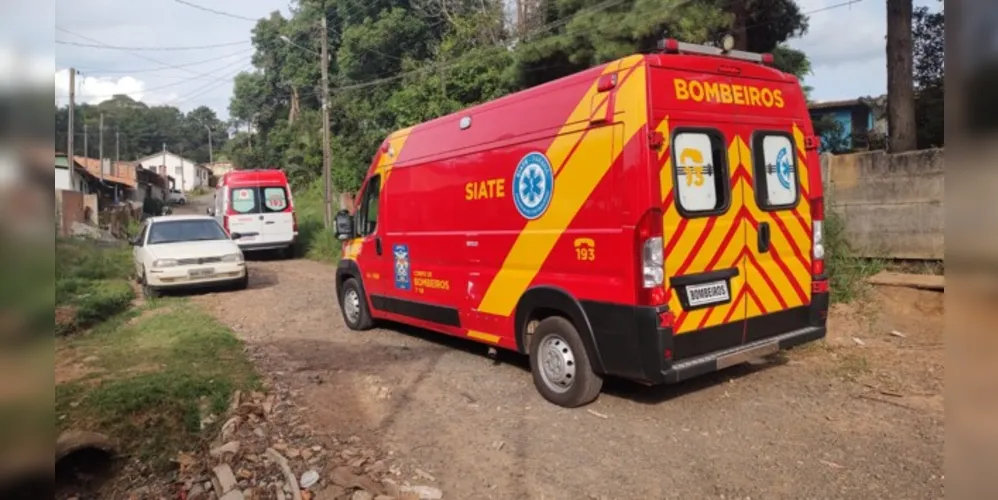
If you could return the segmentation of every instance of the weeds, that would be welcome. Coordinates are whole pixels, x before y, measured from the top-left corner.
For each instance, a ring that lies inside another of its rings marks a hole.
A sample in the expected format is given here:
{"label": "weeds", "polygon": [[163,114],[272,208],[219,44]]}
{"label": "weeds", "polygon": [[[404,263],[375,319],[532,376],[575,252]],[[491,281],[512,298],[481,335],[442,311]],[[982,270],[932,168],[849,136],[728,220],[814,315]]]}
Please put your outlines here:
{"label": "weeds", "polygon": [[68,341],[63,349],[75,352],[75,359],[84,359],[94,371],[88,376],[56,387],[56,407],[60,427],[84,423],[121,441],[126,451],[158,468],[163,468],[177,451],[193,448],[201,438],[214,432],[220,423],[208,417],[222,415],[234,390],[256,390],[258,381],[250,363],[245,359],[241,342],[213,318],[184,299],[158,301],[146,308],[120,318],[103,324],[87,334]]}
{"label": "weeds", "polygon": [[884,265],[881,260],[858,257],[851,246],[845,234],[845,225],[842,216],[832,210],[828,210],[825,217],[823,238],[825,249],[826,261],[826,269],[830,282],[832,301],[838,303],[850,302],[862,297],[867,289],[866,278],[881,271]]}
{"label": "weeds", "polygon": [[56,305],[61,307],[63,314],[56,314],[55,333],[61,335],[93,326],[127,309],[135,295],[129,281],[132,271],[131,257],[126,247],[107,246],[91,240],[69,239],[57,241],[55,297]]}
{"label": "weeds", "polygon": [[324,225],[324,201],[320,183],[313,183],[308,187],[295,194],[295,210],[298,215],[300,248],[302,254],[309,259],[334,263],[338,261],[340,254],[340,244],[332,230],[325,230]]}

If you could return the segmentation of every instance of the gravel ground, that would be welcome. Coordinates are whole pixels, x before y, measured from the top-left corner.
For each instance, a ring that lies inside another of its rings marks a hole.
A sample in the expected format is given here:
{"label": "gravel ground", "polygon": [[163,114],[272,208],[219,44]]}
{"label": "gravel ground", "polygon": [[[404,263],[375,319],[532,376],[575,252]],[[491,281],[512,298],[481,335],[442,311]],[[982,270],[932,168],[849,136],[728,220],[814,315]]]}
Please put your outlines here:
{"label": "gravel ground", "polygon": [[[813,498],[943,498],[942,295],[899,288],[875,290],[864,305],[833,308],[828,342],[675,386],[649,388],[612,380],[595,404],[571,411],[546,403],[532,386],[525,357],[502,352],[497,363],[487,357],[485,346],[398,325],[356,334],[345,328],[334,295],[334,267],[308,260],[252,260],[249,290],[194,297],[260,353],[259,368],[295,389],[313,427],[338,436],[359,436],[427,472],[448,499]],[[204,211],[197,203],[187,209]]]}

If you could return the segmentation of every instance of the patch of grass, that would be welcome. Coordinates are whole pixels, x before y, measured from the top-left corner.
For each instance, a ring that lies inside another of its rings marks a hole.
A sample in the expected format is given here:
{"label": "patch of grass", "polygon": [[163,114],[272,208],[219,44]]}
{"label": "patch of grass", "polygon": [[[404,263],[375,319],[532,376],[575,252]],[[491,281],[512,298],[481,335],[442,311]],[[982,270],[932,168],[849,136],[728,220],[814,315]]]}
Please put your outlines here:
{"label": "patch of grass", "polygon": [[101,280],[86,282],[85,293],[79,294],[73,302],[76,307],[76,322],[78,327],[85,327],[90,326],[123,311],[128,308],[135,295],[131,284],[125,280],[119,279],[115,280]]}
{"label": "patch of grass", "polygon": [[341,253],[341,247],[332,230],[325,230],[323,221],[324,201],[320,183],[314,183],[295,194],[295,210],[297,214],[299,226],[300,253],[309,259],[333,263],[338,262]]}
{"label": "patch of grass", "polygon": [[127,246],[82,239],[63,239],[57,241],[55,300],[60,312],[56,314],[55,332],[61,335],[93,326],[127,309],[135,295],[129,281],[133,270],[131,255]]}
{"label": "patch of grass", "polygon": [[199,308],[185,299],[158,301],[129,314],[130,318],[106,323],[86,334],[67,341],[66,348],[95,369],[92,375],[56,387],[56,407],[59,429],[85,424],[88,428],[106,433],[121,441],[125,451],[158,468],[168,467],[168,460],[178,452],[201,444],[214,435],[221,423],[217,420],[201,428],[202,420],[210,414],[222,415],[233,392],[258,389],[259,381],[243,351],[243,345],[229,330]]}
{"label": "patch of grass", "polygon": [[839,375],[848,380],[855,381],[859,377],[870,372],[871,370],[868,359],[860,353],[842,353],[836,370]]}
{"label": "patch of grass", "polygon": [[865,279],[883,270],[884,265],[882,260],[859,257],[850,244],[845,234],[845,224],[842,216],[835,212],[828,210],[826,214],[823,237],[825,252],[826,271],[830,279],[831,297],[833,303],[841,303],[850,302],[862,297],[868,289]]}
{"label": "patch of grass", "polygon": [[71,238],[73,239],[58,239],[56,245],[56,275],[57,281],[71,279],[90,280],[128,279],[133,272],[133,268],[130,248],[126,245],[103,243],[92,240]]}

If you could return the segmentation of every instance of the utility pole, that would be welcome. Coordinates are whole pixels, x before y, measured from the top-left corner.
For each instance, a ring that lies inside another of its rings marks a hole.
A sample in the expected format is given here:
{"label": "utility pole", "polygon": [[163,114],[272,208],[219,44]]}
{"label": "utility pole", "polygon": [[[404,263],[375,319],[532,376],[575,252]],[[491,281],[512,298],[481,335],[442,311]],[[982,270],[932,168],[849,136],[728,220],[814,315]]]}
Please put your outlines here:
{"label": "utility pole", "polygon": [[178,146],[179,150],[181,170],[181,189],[182,193],[187,191],[186,187],[185,176],[185,168],[183,154],[183,143]]}
{"label": "utility pole", "polygon": [[886,45],[887,65],[887,92],[888,130],[888,151],[892,153],[900,153],[917,149],[917,136],[914,107],[915,103],[913,84],[913,44],[912,23],[913,9],[912,0],[887,0],[887,41]]}
{"label": "utility pole", "polygon": [[322,94],[323,123],[323,171],[324,193],[324,226],[327,230],[331,225],[332,216],[331,197],[331,154],[329,140],[329,131],[330,127],[329,108],[328,67],[328,38],[327,21],[324,12],[322,18],[321,55]]}
{"label": "utility pole", "polygon": [[207,128],[208,134],[209,156],[209,164],[213,164],[213,154],[212,137],[211,128],[206,125],[205,126],[206,130]]}
{"label": "utility pole", "polygon": [[88,140],[89,136],[88,129],[88,125],[86,121],[86,117],[85,114],[83,118],[84,122],[83,124],[84,126],[84,153],[83,157],[89,159],[89,155]]}
{"label": "utility pole", "polygon": [[120,160],[120,132],[116,129],[115,136],[115,168],[117,165]]}
{"label": "utility pole", "polygon": [[103,141],[104,119],[104,114],[100,112],[99,123],[99,159],[100,177],[102,184],[104,180],[104,158]]}
{"label": "utility pole", "polygon": [[[163,174],[164,178],[168,180],[169,174],[166,165],[166,144],[167,143],[163,142],[162,147],[162,152],[163,156],[162,161],[162,166]],[[173,187],[175,189],[175,182]]]}
{"label": "utility pole", "polygon": [[75,185],[74,134],[75,88],[75,68],[69,68],[69,93],[68,116],[67,156],[70,187],[75,190]]}

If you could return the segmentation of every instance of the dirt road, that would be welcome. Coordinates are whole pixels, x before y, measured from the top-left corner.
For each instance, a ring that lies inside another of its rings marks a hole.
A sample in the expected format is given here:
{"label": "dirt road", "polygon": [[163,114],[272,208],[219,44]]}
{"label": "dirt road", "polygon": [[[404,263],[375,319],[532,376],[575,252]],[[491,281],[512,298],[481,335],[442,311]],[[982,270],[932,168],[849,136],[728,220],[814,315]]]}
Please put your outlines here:
{"label": "dirt road", "polygon": [[682,385],[651,389],[613,380],[594,405],[570,411],[546,403],[533,388],[524,358],[503,352],[497,364],[485,356],[485,346],[404,327],[357,333],[346,330],[334,297],[334,267],[305,260],[250,261],[251,284],[247,291],[209,294],[194,297],[263,354],[259,369],[297,388],[315,427],[341,437],[355,435],[382,446],[429,474],[450,499],[848,498],[939,498],[943,497],[942,295],[899,288],[875,290],[863,307],[835,307],[828,341],[763,363],[733,369]]}

